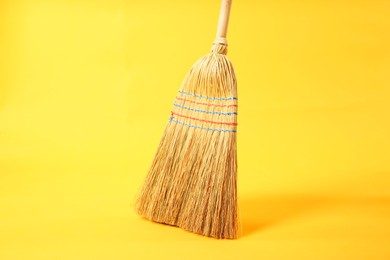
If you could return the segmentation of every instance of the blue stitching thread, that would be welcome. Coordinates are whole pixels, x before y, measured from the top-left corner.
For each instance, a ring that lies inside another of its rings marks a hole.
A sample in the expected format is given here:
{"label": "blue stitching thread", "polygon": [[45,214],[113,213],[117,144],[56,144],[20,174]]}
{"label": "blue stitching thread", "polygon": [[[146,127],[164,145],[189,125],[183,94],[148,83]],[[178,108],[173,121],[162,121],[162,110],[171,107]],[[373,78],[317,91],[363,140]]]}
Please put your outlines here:
{"label": "blue stitching thread", "polygon": [[173,116],[171,116],[170,118],[169,116],[169,121],[171,121],[175,123],[184,125],[190,127],[205,130],[209,131],[226,132],[237,132],[236,130],[220,129],[211,128],[207,128],[190,124],[175,120]]}
{"label": "blue stitching thread", "polygon": [[222,112],[212,111],[200,110],[184,106],[174,103],[174,106],[182,108],[188,110],[210,114],[228,115],[233,115],[231,114],[237,115],[237,112],[225,112],[227,113]]}
{"label": "blue stitching thread", "polygon": [[204,96],[188,92],[179,90],[179,93],[183,94],[188,95],[199,98],[204,98],[212,100],[237,100],[237,97],[220,98],[214,97]]}

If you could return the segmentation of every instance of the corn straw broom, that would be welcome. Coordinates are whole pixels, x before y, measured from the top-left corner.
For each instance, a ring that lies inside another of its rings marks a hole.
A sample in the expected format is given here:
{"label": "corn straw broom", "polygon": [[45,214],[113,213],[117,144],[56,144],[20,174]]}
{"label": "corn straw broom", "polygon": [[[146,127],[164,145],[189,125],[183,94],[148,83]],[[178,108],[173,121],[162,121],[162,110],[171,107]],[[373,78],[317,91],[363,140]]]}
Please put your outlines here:
{"label": "corn straw broom", "polygon": [[226,34],[231,4],[231,0],[223,0],[222,2],[216,38],[209,53],[194,64],[185,78],[177,94],[169,120],[164,132],[145,182],[136,198],[135,210],[140,215],[152,221],[173,225],[192,232],[211,237],[218,238],[234,239],[238,237],[239,227],[237,204],[237,163],[236,140],[237,116],[237,87],[235,74],[232,64],[226,57],[227,49]]}

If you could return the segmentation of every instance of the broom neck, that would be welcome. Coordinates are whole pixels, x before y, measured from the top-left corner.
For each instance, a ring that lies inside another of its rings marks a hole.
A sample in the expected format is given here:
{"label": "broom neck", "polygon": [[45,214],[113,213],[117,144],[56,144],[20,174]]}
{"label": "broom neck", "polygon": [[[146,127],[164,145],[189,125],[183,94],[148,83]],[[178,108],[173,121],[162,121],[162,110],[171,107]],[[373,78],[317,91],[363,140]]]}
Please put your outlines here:
{"label": "broom neck", "polygon": [[222,1],[219,18],[217,31],[216,38],[214,42],[220,44],[227,45],[227,41],[226,39],[228,24],[232,0],[222,0]]}

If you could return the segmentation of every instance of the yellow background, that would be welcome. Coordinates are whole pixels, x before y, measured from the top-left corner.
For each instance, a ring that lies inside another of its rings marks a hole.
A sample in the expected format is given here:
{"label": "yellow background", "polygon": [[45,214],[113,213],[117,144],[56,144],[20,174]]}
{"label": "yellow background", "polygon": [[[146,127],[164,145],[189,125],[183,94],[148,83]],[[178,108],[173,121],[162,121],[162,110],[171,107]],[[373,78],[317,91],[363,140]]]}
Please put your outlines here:
{"label": "yellow background", "polygon": [[243,236],[237,241],[215,240],[144,220],[133,213],[131,203],[145,176],[168,118],[173,100],[184,76],[195,61],[209,51],[215,33],[220,1],[29,0],[2,0],[0,6],[0,259],[159,259],[390,259],[390,128],[389,117],[390,79],[390,1],[332,1],[234,1],[228,35],[230,47],[228,55],[235,66],[239,85],[239,124],[238,128],[239,186]]}

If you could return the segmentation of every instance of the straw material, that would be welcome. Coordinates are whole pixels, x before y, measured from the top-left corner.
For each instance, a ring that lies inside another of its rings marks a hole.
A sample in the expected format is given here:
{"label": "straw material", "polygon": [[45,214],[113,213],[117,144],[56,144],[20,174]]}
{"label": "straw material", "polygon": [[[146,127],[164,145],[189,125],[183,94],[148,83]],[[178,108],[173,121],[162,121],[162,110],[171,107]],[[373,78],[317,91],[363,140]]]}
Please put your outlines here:
{"label": "straw material", "polygon": [[236,141],[237,111],[237,91],[235,74],[232,64],[226,57],[227,47],[221,44],[214,44],[210,53],[205,56],[195,63],[184,80],[175,100],[171,115],[144,184],[139,193],[136,200],[136,212],[150,220],[176,226],[186,230],[210,237],[233,239],[237,238],[239,229],[237,206],[237,164]]}

